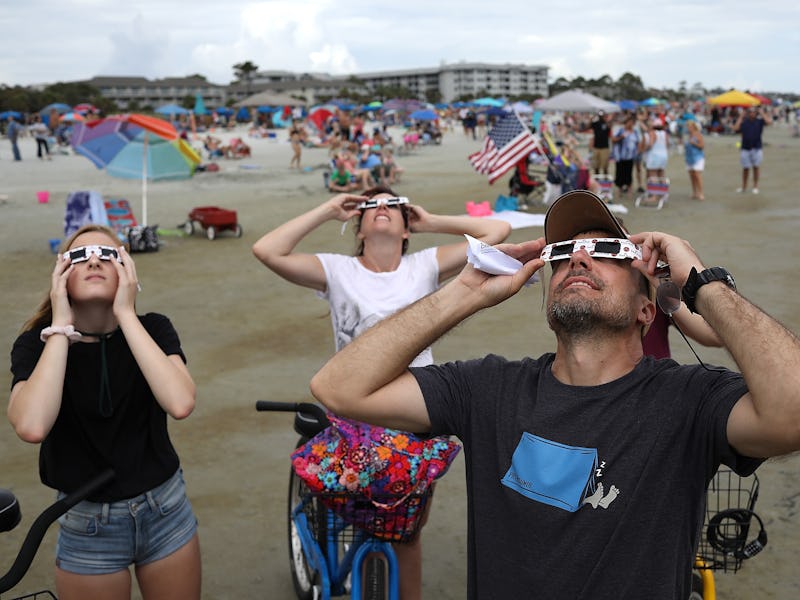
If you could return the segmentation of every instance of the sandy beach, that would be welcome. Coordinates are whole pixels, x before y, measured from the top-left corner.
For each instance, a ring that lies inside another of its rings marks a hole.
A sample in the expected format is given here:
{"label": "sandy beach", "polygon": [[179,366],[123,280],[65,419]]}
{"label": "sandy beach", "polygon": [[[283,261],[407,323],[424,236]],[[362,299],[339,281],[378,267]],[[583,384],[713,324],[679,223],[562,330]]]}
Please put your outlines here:
{"label": "sandy beach", "polygon": [[[187,420],[169,424],[200,524],[204,598],[294,598],[287,558],[286,521],[288,457],[296,441],[291,415],[255,413],[257,399],[292,401],[309,399],[307,382],[331,353],[333,344],[326,302],[268,272],[251,254],[250,247],[264,232],[326,200],[321,168],[327,161],[326,149],[303,149],[302,172],[288,170],[291,150],[283,130],[273,139],[251,139],[243,127],[219,137],[242,136],[252,148],[252,158],[218,161],[221,171],[197,173],[191,180],[148,184],[148,221],[164,230],[160,252],[134,255],[143,290],[137,300],[138,312],[164,312],[176,326],[198,388],[197,409]],[[794,264],[800,215],[793,175],[800,163],[800,138],[791,138],[791,127],[781,123],[767,128],[760,195],[735,194],[741,175],[735,137],[706,137],[705,202],[693,201],[682,155],[672,153],[666,174],[671,178],[670,200],[663,210],[638,209],[627,199],[625,221],[632,231],[659,229],[688,239],[708,265],[725,265],[735,276],[740,292],[796,332],[800,332],[800,288]],[[11,389],[7,355],[20,328],[47,291],[54,259],[47,240],[62,237],[65,202],[70,191],[94,190],[106,196],[127,198],[141,219],[141,182],[111,178],[80,155],[54,154],[52,161],[37,161],[32,139],[21,140],[23,162],[12,162],[9,141],[1,139],[0,152],[0,226],[1,336],[7,364],[0,372],[0,389]],[[760,469],[761,491],[756,509],[770,534],[767,548],[735,574],[719,574],[716,580],[720,599],[798,598],[800,577],[795,561],[800,549],[800,456],[769,461]],[[464,214],[466,201],[492,200],[508,191],[508,175],[490,187],[465,159],[481,145],[458,131],[446,132],[441,146],[421,147],[397,160],[407,170],[396,190],[431,212]],[[433,347],[437,361],[475,357],[491,352],[511,357],[536,356],[556,346],[543,314],[541,287],[532,286],[498,307],[474,316]],[[424,539],[424,597],[460,600],[466,595],[466,509],[462,457],[439,485]],[[0,572],[7,569],[32,521],[55,497],[38,479],[38,447],[19,441],[5,419],[0,427],[1,486],[11,488],[20,499],[24,521],[15,531],[0,536]],[[189,238],[176,230],[193,207],[210,205],[236,210],[244,235],[240,238],[224,233],[211,242],[199,231]],[[54,587],[52,563],[56,528],[52,526],[28,575],[14,591],[16,595]],[[332,221],[301,242],[300,250],[351,253],[355,245],[351,227],[342,236],[340,223]],[[675,331],[670,332],[674,358],[689,363],[696,359]],[[697,347],[704,362],[734,367],[726,352]],[[448,236],[413,235],[410,251],[446,241]],[[511,242],[540,237],[542,228],[514,229]],[[49,203],[38,203],[36,191],[49,191]],[[666,552],[647,540],[642,552]]]}

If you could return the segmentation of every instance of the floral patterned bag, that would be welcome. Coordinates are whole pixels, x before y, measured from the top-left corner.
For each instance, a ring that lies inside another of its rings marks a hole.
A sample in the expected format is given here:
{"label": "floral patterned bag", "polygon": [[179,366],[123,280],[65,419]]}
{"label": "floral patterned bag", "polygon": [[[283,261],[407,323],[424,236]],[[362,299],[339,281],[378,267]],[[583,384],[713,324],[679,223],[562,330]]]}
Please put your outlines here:
{"label": "floral patterned bag", "polygon": [[409,539],[417,529],[434,480],[444,475],[460,449],[459,445],[444,436],[424,439],[407,432],[373,426],[329,414],[330,426],[300,447],[292,455],[292,465],[298,476],[302,478],[312,493],[319,496],[323,502],[346,522],[368,531],[373,535],[385,540],[398,541]]}

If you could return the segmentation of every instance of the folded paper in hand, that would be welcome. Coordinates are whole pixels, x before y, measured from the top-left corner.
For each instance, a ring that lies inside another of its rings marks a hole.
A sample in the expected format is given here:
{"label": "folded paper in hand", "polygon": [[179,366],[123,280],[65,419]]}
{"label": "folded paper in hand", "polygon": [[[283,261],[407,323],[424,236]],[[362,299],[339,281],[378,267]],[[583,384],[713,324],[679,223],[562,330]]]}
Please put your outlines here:
{"label": "folded paper in hand", "polygon": [[[485,243],[471,236],[464,234],[468,242],[467,255],[467,262],[472,265],[477,269],[489,274],[496,275],[513,275],[524,265],[520,261]],[[526,285],[537,282],[539,279],[535,273],[526,283]]]}

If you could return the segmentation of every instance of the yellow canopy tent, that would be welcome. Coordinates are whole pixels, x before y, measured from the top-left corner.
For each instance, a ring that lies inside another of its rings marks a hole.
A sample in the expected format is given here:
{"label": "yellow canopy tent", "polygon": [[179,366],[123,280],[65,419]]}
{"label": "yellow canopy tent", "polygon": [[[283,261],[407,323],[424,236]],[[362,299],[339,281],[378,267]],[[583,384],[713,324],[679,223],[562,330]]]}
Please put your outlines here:
{"label": "yellow canopy tent", "polygon": [[740,107],[761,105],[761,101],[757,98],[747,93],[732,89],[732,90],[708,99],[709,104],[720,106],[736,106]]}

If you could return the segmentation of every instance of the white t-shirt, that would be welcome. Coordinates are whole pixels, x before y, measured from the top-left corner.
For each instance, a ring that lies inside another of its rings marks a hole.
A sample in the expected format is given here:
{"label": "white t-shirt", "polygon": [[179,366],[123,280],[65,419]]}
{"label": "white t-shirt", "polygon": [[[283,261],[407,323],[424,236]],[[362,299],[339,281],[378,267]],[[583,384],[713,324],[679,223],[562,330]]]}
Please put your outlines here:
{"label": "white t-shirt", "polygon": [[[395,271],[378,273],[365,268],[356,257],[338,254],[322,253],[316,255],[321,262],[327,278],[327,291],[316,293],[329,302],[336,349],[338,351],[368,328],[385,318],[437,289],[439,272],[435,246],[403,257],[399,266]],[[422,366],[434,363],[431,348],[427,348],[414,359],[410,366]]]}

